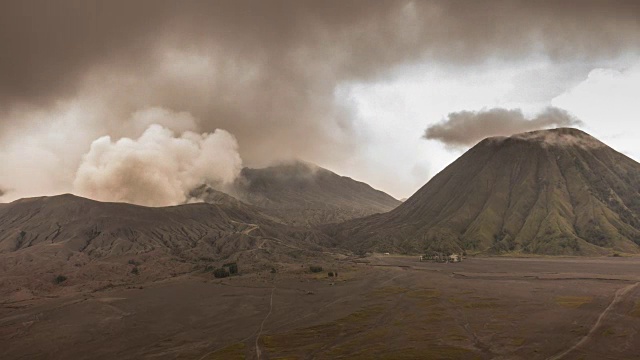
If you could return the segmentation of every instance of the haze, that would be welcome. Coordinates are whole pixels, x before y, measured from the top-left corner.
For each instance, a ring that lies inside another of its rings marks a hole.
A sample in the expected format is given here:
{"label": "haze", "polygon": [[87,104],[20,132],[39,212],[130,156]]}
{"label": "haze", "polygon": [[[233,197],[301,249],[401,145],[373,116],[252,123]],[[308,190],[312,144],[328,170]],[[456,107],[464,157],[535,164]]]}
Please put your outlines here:
{"label": "haze", "polygon": [[[208,2],[108,1],[5,1],[0,7],[0,140],[0,201],[68,192],[97,199],[160,205],[180,203],[192,184],[228,182],[244,166],[259,167],[297,158],[368,183],[398,198],[408,197],[447,164],[484,137],[561,126],[579,127],[635,159],[640,159],[633,134],[638,128],[634,110],[640,88],[640,4],[635,1],[374,1],[222,1]],[[97,158],[99,149],[110,156],[107,166]],[[228,140],[203,143],[227,133]],[[216,173],[204,170],[215,162]],[[148,135],[157,124],[154,138]],[[110,196],[120,187],[120,195]]]}

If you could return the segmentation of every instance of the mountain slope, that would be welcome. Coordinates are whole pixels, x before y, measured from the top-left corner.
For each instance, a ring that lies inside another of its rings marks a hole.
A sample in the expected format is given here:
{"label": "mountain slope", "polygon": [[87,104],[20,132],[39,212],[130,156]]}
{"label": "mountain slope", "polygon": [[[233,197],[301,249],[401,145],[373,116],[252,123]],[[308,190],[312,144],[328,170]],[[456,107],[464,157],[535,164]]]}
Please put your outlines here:
{"label": "mountain slope", "polygon": [[421,252],[427,249],[443,249],[491,252],[515,252],[549,254],[604,254],[613,251],[639,253],[640,234],[640,164],[614,150],[582,131],[564,128],[526,133],[512,136],[485,139],[467,152],[431,180],[408,200],[391,212],[348,222],[331,229],[340,244],[352,249],[390,251]]}
{"label": "mountain slope", "polygon": [[36,286],[38,282],[50,287],[55,273],[75,274],[74,279],[83,283],[99,281],[109,282],[131,281],[131,259],[142,262],[142,278],[153,280],[210,266],[220,266],[223,262],[236,261],[243,271],[269,269],[279,263],[297,262],[300,257],[316,257],[322,249],[322,244],[327,243],[326,237],[311,230],[290,227],[272,221],[250,207],[225,195],[220,196],[217,204],[200,203],[158,208],[153,208],[121,203],[104,203],[66,194],[58,196],[22,199],[0,207],[0,289]]}
{"label": "mountain slope", "polygon": [[401,203],[382,191],[377,190],[366,184],[334,173],[328,170],[306,163],[296,162],[259,169],[245,168],[231,190],[230,194],[247,203],[263,209],[263,211],[280,219],[287,224],[308,226],[308,225],[332,223],[383,212],[390,211]]}

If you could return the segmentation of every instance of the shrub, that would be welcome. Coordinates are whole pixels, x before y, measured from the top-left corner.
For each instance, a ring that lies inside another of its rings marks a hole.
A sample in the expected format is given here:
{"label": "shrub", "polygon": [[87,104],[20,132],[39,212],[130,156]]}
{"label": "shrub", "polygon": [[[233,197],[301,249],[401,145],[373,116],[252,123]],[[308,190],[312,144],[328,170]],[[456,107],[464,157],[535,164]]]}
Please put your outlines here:
{"label": "shrub", "polygon": [[228,266],[229,270],[228,270],[230,274],[237,274],[238,272],[238,268],[237,263],[231,263],[227,265],[224,266]]}
{"label": "shrub", "polygon": [[141,265],[139,264],[142,264],[134,259],[130,259],[128,262],[128,264],[136,266]]}
{"label": "shrub", "polygon": [[277,273],[277,270],[276,269],[272,267],[270,272],[273,273]]}
{"label": "shrub", "polygon": [[224,268],[218,268],[213,271],[215,279],[216,278],[225,278],[229,276],[230,275],[228,271]]}
{"label": "shrub", "polygon": [[136,266],[132,268],[131,273],[135,275],[139,275],[139,270],[137,266]]}
{"label": "shrub", "polygon": [[55,277],[54,282],[56,284],[60,284],[66,281],[67,279],[67,277],[63,275],[59,275]]}
{"label": "shrub", "polygon": [[332,272],[328,272],[328,276],[330,277],[334,277],[334,273]]}
{"label": "shrub", "polygon": [[318,273],[323,271],[323,268],[320,266],[312,266],[314,265],[310,266],[310,271],[313,273]]}
{"label": "shrub", "polygon": [[615,253],[611,256],[616,257],[620,257],[622,256],[618,253]]}

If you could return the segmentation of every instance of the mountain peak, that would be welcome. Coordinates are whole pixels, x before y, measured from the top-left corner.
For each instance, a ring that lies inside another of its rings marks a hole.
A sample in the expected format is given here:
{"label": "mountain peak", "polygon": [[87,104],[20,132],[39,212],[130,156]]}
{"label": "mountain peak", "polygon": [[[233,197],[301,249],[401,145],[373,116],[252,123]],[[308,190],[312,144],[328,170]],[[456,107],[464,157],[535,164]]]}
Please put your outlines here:
{"label": "mountain peak", "polygon": [[553,129],[539,130],[515,134],[509,137],[501,136],[487,138],[486,140],[491,143],[496,143],[500,144],[517,141],[517,142],[524,141],[540,145],[544,147],[573,147],[575,146],[587,149],[594,149],[608,146],[582,130],[571,128],[555,128]]}

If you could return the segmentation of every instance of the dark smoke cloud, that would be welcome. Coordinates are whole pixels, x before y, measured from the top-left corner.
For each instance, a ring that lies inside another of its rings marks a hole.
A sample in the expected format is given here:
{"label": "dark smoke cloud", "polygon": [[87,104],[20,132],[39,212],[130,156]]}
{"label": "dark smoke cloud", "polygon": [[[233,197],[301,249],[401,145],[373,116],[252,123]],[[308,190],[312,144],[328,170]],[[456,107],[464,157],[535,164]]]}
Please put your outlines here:
{"label": "dark smoke cloud", "polygon": [[[237,137],[240,154],[248,166],[260,166],[275,160],[299,158],[324,164],[338,163],[368,143],[366,127],[358,123],[349,106],[335,96],[338,85],[354,81],[373,81],[388,74],[393,67],[428,60],[451,66],[485,63],[490,60],[520,61],[534,54],[565,61],[614,58],[625,52],[640,50],[640,4],[636,1],[528,1],[522,0],[485,2],[460,0],[427,1],[293,0],[248,1],[82,0],[9,0],[0,2],[0,142],[6,148],[22,148],[10,141],[29,135],[35,145],[33,159],[52,152],[47,166],[59,172],[74,172],[91,142],[101,136],[138,138],[141,134],[132,114],[157,107],[172,113],[186,113],[198,122],[192,131],[211,134],[217,129],[225,129]],[[53,135],[69,127],[76,133],[49,140],[52,148],[43,149],[37,131]],[[8,164],[14,155],[0,146],[0,158]]]}
{"label": "dark smoke cloud", "polygon": [[445,121],[431,126],[426,129],[424,137],[431,140],[437,140],[451,147],[463,147],[470,146],[487,137],[494,136],[505,136],[552,127],[557,127],[582,125],[582,122],[564,110],[553,107],[549,107],[531,119],[526,118],[520,109],[510,109],[496,108],[478,111],[465,111],[450,113]]}
{"label": "dark smoke cloud", "polygon": [[0,4],[0,39],[4,55],[0,59],[0,94],[5,98],[30,100],[73,91],[79,79],[97,63],[106,63],[111,66],[140,68],[149,62],[152,48],[168,44],[184,48],[204,47],[222,50],[220,56],[232,62],[241,58],[247,65],[284,85],[291,81],[304,84],[331,74],[341,79],[367,77],[385,70],[387,66],[411,60],[422,55],[442,60],[466,63],[483,61],[489,55],[503,57],[519,56],[532,51],[542,51],[553,57],[586,57],[613,56],[623,50],[638,47],[640,4],[634,0],[603,1],[595,0],[529,1],[521,0],[482,2],[448,0],[438,1],[347,1],[339,0],[317,1],[310,0],[232,1],[131,1],[65,0],[53,2],[45,0],[9,0]]}

